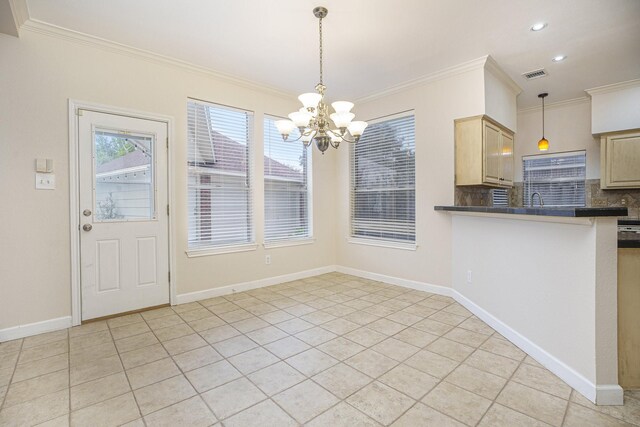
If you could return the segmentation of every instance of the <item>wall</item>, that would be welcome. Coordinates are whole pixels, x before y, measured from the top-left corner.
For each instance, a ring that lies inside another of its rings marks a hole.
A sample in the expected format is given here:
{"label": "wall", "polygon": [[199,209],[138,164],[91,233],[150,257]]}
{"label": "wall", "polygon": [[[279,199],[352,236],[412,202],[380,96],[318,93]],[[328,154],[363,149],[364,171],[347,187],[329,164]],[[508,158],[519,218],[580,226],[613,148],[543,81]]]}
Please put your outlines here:
{"label": "wall", "polygon": [[[46,35],[27,25],[21,29],[21,39],[0,35],[0,116],[2,124],[0,128],[0,219],[0,329],[71,315],[70,286],[68,123],[68,98],[171,116],[175,119],[175,132],[172,139],[175,167],[172,184],[175,190],[175,216],[171,218],[177,239],[174,243],[178,270],[171,273],[179,294],[292,273],[334,264],[334,216],[326,212],[334,212],[335,178],[335,154],[331,152],[322,157],[313,152],[314,208],[315,244],[266,250],[261,245],[255,251],[188,259],[185,254],[187,234],[186,151],[186,97],[192,97],[255,111],[255,221],[257,242],[261,244],[263,235],[262,130],[263,112],[282,116],[297,108],[295,96],[234,82],[209,73],[168,64],[163,61],[122,51],[107,43],[97,44],[86,40],[77,42],[64,33]],[[35,191],[34,186],[34,162],[35,158],[52,158],[55,163],[56,187],[55,191]],[[272,257],[272,264],[267,266],[264,261],[267,251]]]}
{"label": "wall", "polygon": [[640,128],[640,79],[587,90],[592,98],[592,115],[593,119],[592,128],[592,133],[597,134],[636,129]]}
{"label": "wall", "polygon": [[396,91],[356,102],[358,118],[368,120],[408,110],[415,110],[416,154],[416,224],[417,248],[413,250],[371,246],[349,242],[349,150],[339,150],[336,191],[337,199],[337,263],[342,266],[402,279],[437,285],[451,286],[451,225],[449,215],[433,211],[434,205],[453,205],[454,171],[454,118],[484,114],[484,70],[480,67]]}
{"label": "wall", "polygon": [[[616,218],[585,219],[577,218],[564,219],[505,216],[499,218],[489,217],[453,215],[453,288],[488,317],[483,319],[588,398],[603,404],[621,404],[622,392],[617,385],[616,318]],[[600,392],[597,386],[610,391]],[[470,270],[471,282],[466,281]]]}
{"label": "wall", "polygon": [[[600,144],[599,139],[591,134],[591,107],[589,98],[585,97],[566,102],[545,105],[545,137],[549,140],[550,146],[548,153],[552,153],[586,149],[587,163],[586,178],[591,179],[600,179]],[[518,111],[518,131],[514,148],[515,162],[514,181],[523,181],[522,168],[522,156],[540,154],[536,145],[542,134],[542,115],[541,106]]]}
{"label": "wall", "polygon": [[492,118],[514,132],[518,132],[517,109],[516,97],[522,91],[498,66],[496,62],[489,56],[485,68],[484,82],[485,90],[485,114]]}

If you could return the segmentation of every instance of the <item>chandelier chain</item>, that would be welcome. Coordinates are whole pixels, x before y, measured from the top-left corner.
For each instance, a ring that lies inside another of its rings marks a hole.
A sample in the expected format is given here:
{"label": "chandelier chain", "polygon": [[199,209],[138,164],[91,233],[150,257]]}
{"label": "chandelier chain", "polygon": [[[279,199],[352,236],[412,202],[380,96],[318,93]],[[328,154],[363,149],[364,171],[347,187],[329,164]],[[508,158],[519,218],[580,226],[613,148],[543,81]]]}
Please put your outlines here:
{"label": "chandelier chain", "polygon": [[323,47],[322,26],[322,18],[319,18],[319,48],[320,70],[320,83],[322,86],[323,82]]}

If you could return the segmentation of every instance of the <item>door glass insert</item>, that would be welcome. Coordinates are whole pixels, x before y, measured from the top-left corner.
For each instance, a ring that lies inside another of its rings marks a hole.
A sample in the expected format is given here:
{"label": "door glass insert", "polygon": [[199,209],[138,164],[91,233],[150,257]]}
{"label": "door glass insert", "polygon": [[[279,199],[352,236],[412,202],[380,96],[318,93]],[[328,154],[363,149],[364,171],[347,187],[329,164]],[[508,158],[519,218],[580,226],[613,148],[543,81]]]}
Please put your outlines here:
{"label": "door glass insert", "polygon": [[95,183],[94,198],[94,221],[104,222],[111,221],[149,220],[155,218],[155,192],[153,162],[154,137],[149,135],[126,134],[105,130],[94,130]]}

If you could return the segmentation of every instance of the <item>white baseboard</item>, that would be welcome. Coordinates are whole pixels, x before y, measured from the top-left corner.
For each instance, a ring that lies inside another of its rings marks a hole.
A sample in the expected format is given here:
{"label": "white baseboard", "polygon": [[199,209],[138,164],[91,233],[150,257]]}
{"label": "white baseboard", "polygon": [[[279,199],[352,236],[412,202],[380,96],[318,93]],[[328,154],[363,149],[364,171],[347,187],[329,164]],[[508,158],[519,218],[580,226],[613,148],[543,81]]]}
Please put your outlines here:
{"label": "white baseboard", "polygon": [[374,273],[342,266],[336,266],[336,271],[342,273],[395,285],[436,294],[452,297],[454,290],[449,287],[437,285],[406,279]]}
{"label": "white baseboard", "polygon": [[248,282],[244,282],[230,285],[177,295],[176,300],[177,304],[182,304],[206,299],[264,287],[302,279],[336,271],[336,266],[331,265],[323,267],[284,275],[271,277]]}
{"label": "white baseboard", "polygon": [[529,355],[591,401],[595,403],[596,399],[596,386],[592,382],[527,338],[479,306],[457,291],[454,290],[454,297],[458,302],[491,327]]}
{"label": "white baseboard", "polygon": [[490,326],[560,378],[570,386],[594,403],[601,405],[623,405],[623,389],[618,385],[603,385],[597,386],[582,375],[516,331],[470,300],[456,290],[452,288],[399,278],[355,269],[338,265],[335,269],[339,272],[391,284],[451,297]]}
{"label": "white baseboard", "polygon": [[64,329],[72,326],[72,320],[71,316],[67,316],[34,323],[16,326],[0,330],[0,342],[3,342],[17,339],[48,332]]}

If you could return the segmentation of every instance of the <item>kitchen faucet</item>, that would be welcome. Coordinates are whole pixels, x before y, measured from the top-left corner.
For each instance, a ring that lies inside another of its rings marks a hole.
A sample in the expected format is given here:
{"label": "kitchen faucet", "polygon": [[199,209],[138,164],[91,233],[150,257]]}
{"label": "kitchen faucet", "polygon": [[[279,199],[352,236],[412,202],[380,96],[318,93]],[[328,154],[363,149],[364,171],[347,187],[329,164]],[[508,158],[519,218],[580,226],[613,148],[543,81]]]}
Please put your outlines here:
{"label": "kitchen faucet", "polygon": [[535,192],[531,194],[530,206],[533,207],[534,205],[534,196],[537,195],[538,195],[540,204],[540,207],[544,207],[544,202],[542,197],[540,193],[539,192]]}

